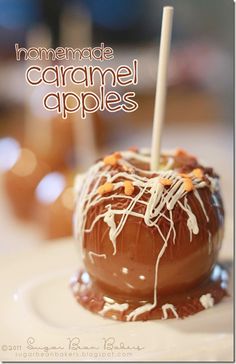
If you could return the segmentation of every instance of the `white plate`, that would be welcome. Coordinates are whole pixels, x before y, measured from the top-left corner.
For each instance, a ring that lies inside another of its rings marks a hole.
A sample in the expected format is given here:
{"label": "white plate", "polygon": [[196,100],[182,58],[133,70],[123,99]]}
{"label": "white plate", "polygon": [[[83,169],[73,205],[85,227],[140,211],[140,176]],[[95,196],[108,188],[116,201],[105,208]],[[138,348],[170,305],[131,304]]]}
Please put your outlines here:
{"label": "white plate", "polygon": [[184,320],[175,320],[121,323],[102,318],[87,311],[76,303],[69,288],[69,280],[71,276],[79,267],[77,252],[71,240],[64,240],[21,255],[7,257],[0,260],[1,268],[1,305],[0,314],[1,360],[29,361],[79,361],[83,360],[122,361],[231,361],[233,357],[233,306],[231,297],[225,299],[213,308],[197,314]]}

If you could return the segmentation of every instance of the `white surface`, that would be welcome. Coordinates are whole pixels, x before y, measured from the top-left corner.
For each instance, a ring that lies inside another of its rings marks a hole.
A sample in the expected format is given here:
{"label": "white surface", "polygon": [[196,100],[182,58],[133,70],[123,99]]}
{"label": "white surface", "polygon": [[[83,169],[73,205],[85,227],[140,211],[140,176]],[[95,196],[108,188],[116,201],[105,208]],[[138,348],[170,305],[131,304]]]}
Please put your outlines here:
{"label": "white surface", "polygon": [[[76,303],[69,288],[69,279],[79,265],[76,249],[70,240],[65,240],[55,244],[42,247],[27,254],[23,253],[0,259],[1,269],[0,283],[1,287],[0,333],[1,341],[0,360],[61,360],[65,361],[94,360],[105,360],[139,361],[143,360],[168,361],[174,360],[187,361],[231,361],[233,355],[232,314],[232,301],[230,297],[223,300],[223,302],[215,307],[183,320],[175,320],[121,323],[102,318],[87,311]],[[139,346],[144,349],[116,349],[112,350],[104,349],[104,338],[114,342],[119,346],[123,342],[125,346]],[[80,339],[80,346],[94,346],[98,349],[87,349],[69,350],[69,337],[74,343]],[[27,349],[27,340],[31,336],[35,341],[33,346],[42,347],[34,350]],[[49,349],[50,357],[43,347],[52,345],[63,348]],[[20,345],[21,349],[10,350],[9,346]],[[26,357],[18,356],[25,353]],[[6,351],[4,345],[8,346]],[[41,356],[36,357],[36,353]]]}

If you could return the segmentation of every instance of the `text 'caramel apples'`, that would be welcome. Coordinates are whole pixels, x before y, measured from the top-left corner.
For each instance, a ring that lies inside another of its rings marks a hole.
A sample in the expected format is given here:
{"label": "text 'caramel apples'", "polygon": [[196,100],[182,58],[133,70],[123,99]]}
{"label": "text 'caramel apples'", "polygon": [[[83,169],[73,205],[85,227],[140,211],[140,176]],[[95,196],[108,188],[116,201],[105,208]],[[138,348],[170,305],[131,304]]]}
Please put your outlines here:
{"label": "text 'caramel apples'", "polygon": [[110,155],[94,164],[84,176],[77,178],[76,185],[77,195],[75,217],[75,231],[82,253],[85,269],[73,278],[72,286],[75,297],[84,307],[103,316],[125,321],[170,318],[182,318],[210,307],[221,300],[227,294],[226,290],[227,272],[216,263],[223,237],[224,219],[223,206],[219,188],[219,178],[212,169],[201,166],[196,158],[181,150],[162,154],[158,171],[150,171],[150,155],[147,151],[129,150]]}

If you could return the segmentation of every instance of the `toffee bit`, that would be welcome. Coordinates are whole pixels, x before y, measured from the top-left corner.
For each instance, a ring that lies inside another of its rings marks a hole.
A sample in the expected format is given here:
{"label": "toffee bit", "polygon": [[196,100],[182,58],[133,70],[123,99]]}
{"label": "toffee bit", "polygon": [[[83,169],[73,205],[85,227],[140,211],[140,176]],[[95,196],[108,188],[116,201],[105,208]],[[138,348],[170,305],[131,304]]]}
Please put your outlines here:
{"label": "toffee bit", "polygon": [[121,153],[120,152],[116,152],[113,154],[117,160],[121,159],[122,157]]}
{"label": "toffee bit", "polygon": [[189,178],[184,178],[183,181],[183,186],[185,191],[189,192],[193,190],[194,188],[194,186],[192,180]]}
{"label": "toffee bit", "polygon": [[196,162],[196,157],[193,155],[187,152],[186,150],[182,149],[176,149],[175,153],[175,157],[183,158],[194,159]]}
{"label": "toffee bit", "polygon": [[183,149],[176,149],[175,154],[175,156],[181,157],[182,156],[186,156],[189,154]]}
{"label": "toffee bit", "polygon": [[106,164],[104,165],[108,165],[115,166],[116,165],[118,160],[121,158],[121,154],[119,153],[116,153],[109,155],[105,157],[104,156],[103,162]]}
{"label": "toffee bit", "polygon": [[133,194],[134,190],[134,186],[132,182],[127,180],[127,181],[124,182],[124,193],[129,196],[131,196]]}
{"label": "toffee bit", "polygon": [[162,178],[161,177],[160,182],[163,186],[170,186],[172,184],[172,180],[166,178]]}
{"label": "toffee bit", "polygon": [[108,193],[112,191],[114,186],[113,183],[107,182],[106,183],[100,186],[99,186],[98,190],[98,194],[102,195]]}
{"label": "toffee bit", "polygon": [[202,179],[204,174],[203,173],[202,169],[198,168],[197,168],[192,171],[192,172],[194,176],[195,177],[199,179]]}

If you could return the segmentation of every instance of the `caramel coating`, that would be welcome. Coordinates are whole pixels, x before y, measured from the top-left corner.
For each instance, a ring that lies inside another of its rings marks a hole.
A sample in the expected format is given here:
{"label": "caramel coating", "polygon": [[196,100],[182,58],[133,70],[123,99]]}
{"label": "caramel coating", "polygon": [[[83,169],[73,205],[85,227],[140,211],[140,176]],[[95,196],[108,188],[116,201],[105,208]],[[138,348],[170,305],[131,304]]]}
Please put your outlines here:
{"label": "caramel coating", "polygon": [[[134,302],[141,300],[152,302],[155,283],[155,266],[157,258],[163,246],[163,240],[155,227],[150,227],[146,225],[143,219],[137,216],[129,216],[116,242],[117,252],[113,255],[113,248],[109,235],[109,228],[102,218],[97,222],[91,232],[84,234],[83,246],[84,254],[84,262],[86,269],[94,283],[106,294],[121,301],[130,300]],[[204,281],[209,277],[216,262],[219,250],[221,246],[223,234],[224,214],[222,201],[218,191],[212,192],[209,186],[198,189],[199,195],[204,204],[209,221],[207,221],[205,214],[200,205],[198,200],[194,194],[191,178],[186,178],[184,186],[188,194],[188,203],[198,222],[199,228],[199,234],[193,235],[191,242],[188,226],[188,215],[177,203],[173,209],[172,213],[176,234],[175,241],[173,231],[170,235],[165,253],[161,258],[158,270],[157,296],[162,297],[169,296],[191,289]],[[111,205],[113,209],[125,209],[130,201],[125,198],[113,199],[113,191],[107,199],[91,207],[88,211],[85,229],[89,228],[96,217],[108,210],[106,205]],[[200,166],[195,158],[181,152],[174,156],[174,168],[177,172],[189,174],[195,169],[200,169],[209,175],[213,176],[212,169]],[[158,223],[163,235],[168,234],[169,226],[165,218],[160,218]],[[131,173],[138,173],[135,168],[150,169],[147,164],[138,162],[132,159],[133,168]],[[144,214],[145,205],[138,201],[132,211]],[[107,255],[105,259],[94,256],[92,261],[89,256],[90,252]],[[119,163],[112,166],[115,175],[122,168]],[[121,221],[122,215],[115,215],[115,221],[116,225]],[[137,192],[133,192],[132,199]],[[184,203],[183,198],[179,202]]]}

